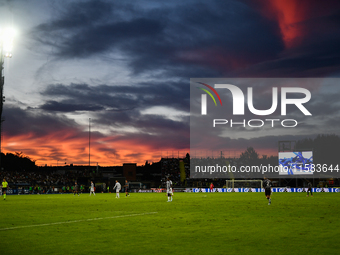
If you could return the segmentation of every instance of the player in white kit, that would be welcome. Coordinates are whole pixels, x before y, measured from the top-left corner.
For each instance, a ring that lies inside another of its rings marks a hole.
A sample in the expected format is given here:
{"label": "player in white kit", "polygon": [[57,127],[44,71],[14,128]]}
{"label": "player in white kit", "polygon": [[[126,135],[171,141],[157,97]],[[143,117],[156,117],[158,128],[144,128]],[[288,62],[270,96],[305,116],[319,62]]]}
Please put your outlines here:
{"label": "player in white kit", "polygon": [[166,185],[168,200],[167,202],[172,202],[173,191],[172,188],[172,182],[168,176],[167,180]]}
{"label": "player in white kit", "polygon": [[93,193],[95,197],[95,195],[94,184],[92,180],[91,182],[90,193],[90,197],[92,192]]}
{"label": "player in white kit", "polygon": [[116,198],[120,198],[119,193],[119,192],[121,189],[121,185],[118,181],[117,179],[116,182],[116,183],[114,187],[112,188],[115,189],[116,189]]}

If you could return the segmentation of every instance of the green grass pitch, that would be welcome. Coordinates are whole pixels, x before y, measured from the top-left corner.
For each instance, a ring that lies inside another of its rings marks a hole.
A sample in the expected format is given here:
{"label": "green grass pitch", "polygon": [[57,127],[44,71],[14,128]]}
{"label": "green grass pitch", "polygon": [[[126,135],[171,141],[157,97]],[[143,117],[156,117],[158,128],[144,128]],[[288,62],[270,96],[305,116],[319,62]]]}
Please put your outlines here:
{"label": "green grass pitch", "polygon": [[132,193],[128,198],[121,192],[121,199],[116,199],[114,194],[98,194],[94,197],[84,193],[79,196],[67,195],[17,195],[7,196],[7,200],[0,199],[0,244],[1,254],[115,254],[119,255],[132,254],[254,254],[338,254],[340,247],[338,239],[340,231],[340,195],[336,193],[315,193],[313,197],[306,197],[306,193],[274,193],[270,207],[263,193],[174,193],[173,202],[168,202],[165,193],[139,194]]}

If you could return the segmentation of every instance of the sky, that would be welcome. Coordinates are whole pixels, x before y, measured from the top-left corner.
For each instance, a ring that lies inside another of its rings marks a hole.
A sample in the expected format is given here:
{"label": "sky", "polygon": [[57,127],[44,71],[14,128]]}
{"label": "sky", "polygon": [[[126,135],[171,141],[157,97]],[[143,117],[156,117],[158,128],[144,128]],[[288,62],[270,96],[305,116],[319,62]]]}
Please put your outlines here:
{"label": "sky", "polygon": [[[190,78],[217,78],[221,77],[250,78],[338,78],[340,73],[340,2],[336,0],[321,1],[315,0],[256,0],[204,1],[196,0],[166,1],[142,0],[138,1],[70,0],[8,0],[0,2],[0,27],[13,26],[17,31],[13,47],[13,57],[5,60],[4,74],[5,78],[4,94],[6,98],[3,109],[2,152],[22,152],[35,161],[37,165],[78,164],[89,164],[89,139],[90,141],[90,164],[105,166],[127,163],[144,164],[146,160],[153,162],[159,161],[161,157],[183,157],[190,149]],[[314,111],[314,121],[321,121],[326,112],[328,117],[316,130],[313,124],[305,127],[303,133],[270,134],[264,141],[253,135],[230,135],[225,146],[225,153],[238,154],[251,145],[261,153],[270,153],[277,149],[277,140],[298,139],[323,133],[339,134],[339,119],[338,86],[327,84],[313,89],[326,96],[318,97],[311,106]]]}

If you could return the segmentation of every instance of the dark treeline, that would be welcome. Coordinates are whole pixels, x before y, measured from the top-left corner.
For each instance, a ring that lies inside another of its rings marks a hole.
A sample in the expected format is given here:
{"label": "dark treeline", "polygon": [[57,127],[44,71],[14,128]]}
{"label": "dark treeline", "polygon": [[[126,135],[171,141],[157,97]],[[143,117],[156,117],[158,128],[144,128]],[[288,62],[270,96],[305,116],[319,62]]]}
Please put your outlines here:
{"label": "dark treeline", "polygon": [[34,171],[38,169],[36,165],[35,160],[30,159],[29,157],[25,155],[21,152],[15,152],[15,154],[11,153],[1,153],[1,168],[8,170],[22,171],[23,170],[30,171]]}
{"label": "dark treeline", "polygon": [[266,165],[269,164],[273,166],[278,164],[278,156],[272,156],[262,155],[262,157],[260,157],[253,147],[249,147],[240,155],[239,162],[240,164],[245,165],[258,165],[262,164]]}

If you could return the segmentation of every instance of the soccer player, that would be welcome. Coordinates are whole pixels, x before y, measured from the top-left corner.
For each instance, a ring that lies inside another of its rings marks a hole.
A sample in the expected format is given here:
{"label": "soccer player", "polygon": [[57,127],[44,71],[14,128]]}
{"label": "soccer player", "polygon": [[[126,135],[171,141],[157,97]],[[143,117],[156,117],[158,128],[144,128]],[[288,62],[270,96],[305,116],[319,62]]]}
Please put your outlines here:
{"label": "soccer player", "polygon": [[8,184],[6,180],[5,179],[4,177],[2,184],[2,192],[4,200],[6,200],[6,194],[8,186]]}
{"label": "soccer player", "polygon": [[212,182],[210,185],[210,192],[213,192],[214,184]]}
{"label": "soccer player", "polygon": [[120,198],[119,194],[120,188],[121,190],[121,185],[118,181],[117,179],[116,182],[116,183],[114,187],[112,188],[115,189],[116,189],[116,198]]}
{"label": "soccer player", "polygon": [[264,176],[263,187],[265,190],[265,195],[268,200],[268,205],[272,204],[271,203],[271,190],[272,182],[268,179],[265,177]]}
{"label": "soccer player", "polygon": [[126,196],[130,196],[129,193],[129,184],[127,180],[125,180],[125,186],[124,184]]}
{"label": "soccer player", "polygon": [[94,184],[92,180],[91,182],[90,193],[90,197],[92,192],[93,193],[95,197],[95,193]]}
{"label": "soccer player", "polygon": [[78,192],[79,187],[77,183],[78,182],[75,182],[74,189],[74,197],[77,192],[78,197],[79,195],[79,190]]}
{"label": "soccer player", "polygon": [[172,196],[173,195],[172,191],[173,193],[172,188],[172,182],[168,176],[166,184],[167,191],[168,201],[166,202],[172,202]]}
{"label": "soccer player", "polygon": [[307,198],[309,196],[309,192],[310,192],[312,197],[313,197],[312,189],[312,185],[310,181],[308,181],[308,187],[307,194]]}

